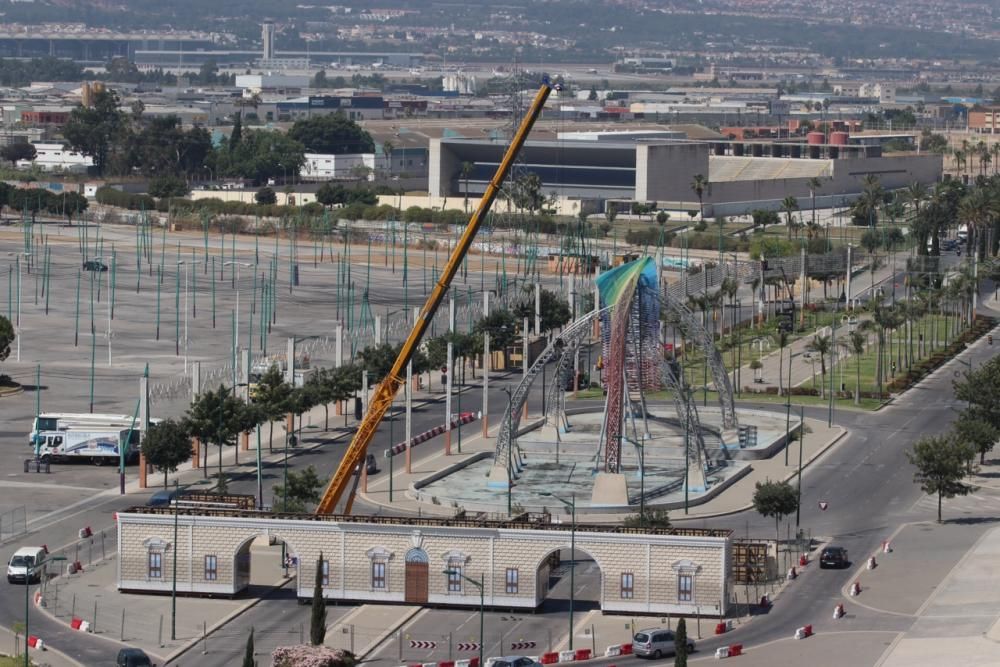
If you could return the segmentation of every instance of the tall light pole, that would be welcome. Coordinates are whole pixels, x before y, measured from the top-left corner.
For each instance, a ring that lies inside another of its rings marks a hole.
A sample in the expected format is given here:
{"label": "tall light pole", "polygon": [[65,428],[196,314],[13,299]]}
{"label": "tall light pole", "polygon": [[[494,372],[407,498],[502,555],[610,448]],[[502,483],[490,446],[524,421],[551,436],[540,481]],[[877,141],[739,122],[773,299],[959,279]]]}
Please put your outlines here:
{"label": "tall light pole", "polygon": [[229,266],[236,266],[236,326],[235,333],[237,344],[238,345],[239,341],[240,302],[240,285],[241,267],[257,267],[254,263],[232,261],[228,261],[223,264],[224,267]]}
{"label": "tall light pole", "polygon": [[176,640],[176,603],[177,581],[177,561],[178,553],[177,549],[178,531],[178,481],[175,477],[174,484],[174,497],[172,500],[174,511],[174,533],[172,546],[173,550],[172,565],[171,611],[171,640]]}
{"label": "tall light pole", "polygon": [[507,495],[507,514],[509,518],[512,514],[512,492],[513,480],[512,457],[512,442],[513,438],[512,425],[512,394],[509,385],[501,388],[508,396],[507,416],[508,424],[507,470],[508,474]]}
{"label": "tall light pole", "polygon": [[[457,570],[443,570],[442,573],[448,576],[452,576],[456,573],[462,579],[474,585],[479,589],[480,597],[480,629],[479,652],[479,665],[483,666],[484,644],[484,599],[485,583],[483,574],[479,575],[481,580],[477,581],[463,574]],[[573,639],[570,639],[571,644]]]}
{"label": "tall light pole", "polygon": [[[31,567],[25,565],[25,621],[24,625],[25,629],[25,642],[24,667],[30,667],[28,646],[29,628],[30,592],[31,574],[32,570],[37,570],[47,563],[66,560],[66,556],[55,556],[43,560],[35,564]],[[45,577],[45,571],[41,570],[40,580]]]}
{"label": "tall light pole", "polygon": [[188,281],[187,260],[180,260],[176,262],[178,267],[184,265],[184,339],[184,373],[187,374],[188,370]]}
{"label": "tall light pole", "polygon": [[21,346],[20,339],[21,290],[22,280],[21,259],[22,255],[26,259],[31,257],[31,253],[25,252],[23,253],[8,253],[8,256],[14,256],[17,267],[17,295],[16,299],[17,303],[16,310],[15,329],[16,351],[16,360],[20,363],[20,350]]}
{"label": "tall light pole", "polygon": [[549,492],[540,492],[539,495],[552,497],[571,509],[571,543],[570,586],[569,617],[569,633],[568,646],[569,650],[573,650],[574,618],[575,586],[575,528],[576,524],[575,515],[575,493],[572,493],[569,501]]}

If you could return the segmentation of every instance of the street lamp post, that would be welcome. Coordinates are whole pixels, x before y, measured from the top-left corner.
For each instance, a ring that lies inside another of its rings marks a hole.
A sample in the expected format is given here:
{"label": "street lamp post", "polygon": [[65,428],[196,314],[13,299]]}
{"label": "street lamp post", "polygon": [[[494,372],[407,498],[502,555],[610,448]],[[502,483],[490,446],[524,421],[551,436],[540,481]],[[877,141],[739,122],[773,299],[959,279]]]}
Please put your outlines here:
{"label": "street lamp post", "polygon": [[[48,562],[65,561],[66,556],[55,556],[43,560],[31,567],[25,566],[25,642],[24,667],[30,667],[28,646],[29,628],[30,595],[31,569],[39,569]],[[45,573],[43,569],[39,579],[45,578]]]}
{"label": "street lamp post", "polygon": [[508,423],[507,471],[508,475],[507,494],[507,514],[509,518],[512,514],[512,491],[513,481],[512,458],[513,435],[512,428],[512,394],[508,385],[501,389],[508,395],[507,417]]}
{"label": "street lamp post", "polygon": [[442,573],[448,576],[456,574],[462,579],[474,585],[479,589],[480,597],[480,630],[479,653],[479,663],[480,667],[483,665],[484,645],[484,616],[485,584],[484,575],[480,574],[480,580],[478,581],[467,576],[456,570],[443,570]]}
{"label": "street lamp post", "polygon": [[575,583],[575,529],[576,525],[575,514],[575,493],[572,493],[569,501],[549,492],[540,492],[539,495],[552,497],[571,509],[571,544],[570,585],[569,616],[569,630],[568,649],[573,650],[574,621]]}
{"label": "street lamp post", "polygon": [[240,302],[240,285],[241,267],[251,268],[256,266],[256,264],[233,261],[228,261],[223,264],[224,267],[229,266],[236,266],[236,326],[235,333],[237,344],[238,345],[239,341]]}
{"label": "street lamp post", "polygon": [[176,601],[177,579],[177,559],[178,553],[177,549],[178,531],[178,481],[175,477],[174,484],[174,497],[172,501],[174,508],[174,531],[172,547],[173,551],[172,560],[172,577],[171,600],[171,641],[176,640]]}

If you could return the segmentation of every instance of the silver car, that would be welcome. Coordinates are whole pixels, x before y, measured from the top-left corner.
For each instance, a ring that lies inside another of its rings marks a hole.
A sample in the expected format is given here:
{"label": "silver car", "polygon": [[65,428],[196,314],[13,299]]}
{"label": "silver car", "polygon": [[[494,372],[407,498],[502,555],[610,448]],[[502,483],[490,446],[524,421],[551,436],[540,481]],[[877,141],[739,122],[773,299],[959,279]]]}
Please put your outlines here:
{"label": "silver car", "polygon": [[[663,628],[654,628],[639,631],[633,636],[632,653],[638,657],[650,657],[658,659],[664,656],[673,656],[676,650],[675,643],[675,635],[673,631]],[[695,644],[693,640],[687,639],[688,654],[694,652]]]}

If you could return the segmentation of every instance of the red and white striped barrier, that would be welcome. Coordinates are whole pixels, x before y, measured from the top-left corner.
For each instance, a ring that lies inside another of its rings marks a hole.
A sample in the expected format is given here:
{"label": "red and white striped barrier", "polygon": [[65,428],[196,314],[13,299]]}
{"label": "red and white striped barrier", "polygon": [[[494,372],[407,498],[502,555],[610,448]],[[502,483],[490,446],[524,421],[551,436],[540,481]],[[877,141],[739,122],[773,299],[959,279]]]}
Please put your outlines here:
{"label": "red and white striped barrier", "polygon": [[891,553],[892,549],[890,540],[884,540],[882,543],[882,549],[883,553]]}
{"label": "red and white striped barrier", "polygon": [[808,558],[808,554],[806,553],[802,553],[799,559],[799,567],[806,567],[809,561]]}
{"label": "red and white striped barrier", "polygon": [[795,635],[795,639],[802,639],[807,638],[813,635],[812,625],[808,625],[801,627],[797,628]]}
{"label": "red and white striped barrier", "polygon": [[632,643],[626,643],[628,644],[612,645],[607,647],[605,653],[605,657],[610,657],[626,655],[632,655]]}
{"label": "red and white striped barrier", "polygon": [[858,596],[862,590],[859,581],[855,581],[852,585],[850,591],[850,596]]}
{"label": "red and white striped barrier", "polygon": [[788,571],[786,578],[789,581],[795,580],[798,575],[795,566],[792,566]]}
{"label": "red and white striped barrier", "polygon": [[90,627],[89,622],[79,618],[73,617],[70,624],[70,628],[83,632],[89,632]]}
{"label": "red and white striped barrier", "polygon": [[732,644],[734,645],[724,646],[716,649],[715,658],[718,659],[741,656],[742,654],[743,644]]}
{"label": "red and white striped barrier", "polygon": [[842,603],[838,603],[835,607],[833,615],[833,619],[837,620],[843,617],[845,612],[844,611],[844,607]]}
{"label": "red and white striped barrier", "polygon": [[78,533],[80,539],[88,538],[92,536],[92,532],[90,526],[85,527],[80,529]]}
{"label": "red and white striped barrier", "polygon": [[34,635],[29,635],[27,641],[28,646],[35,649],[40,650],[44,650],[44,644],[43,640],[39,637]]}
{"label": "red and white striped barrier", "polygon": [[873,554],[868,560],[867,567],[868,570],[872,570],[876,568],[877,566],[876,558]]}
{"label": "red and white striped barrier", "polygon": [[[444,433],[448,430],[447,425],[443,424],[415,436],[408,441],[401,442],[384,451],[387,459],[404,453],[408,447],[412,448]],[[451,424],[452,428],[457,428],[460,424],[462,425],[470,423],[481,417],[481,413],[463,412],[456,418],[451,420]]]}
{"label": "red and white striped barrier", "polygon": [[555,652],[549,652],[541,655],[539,661],[542,665],[554,664],[559,661],[559,654]]}

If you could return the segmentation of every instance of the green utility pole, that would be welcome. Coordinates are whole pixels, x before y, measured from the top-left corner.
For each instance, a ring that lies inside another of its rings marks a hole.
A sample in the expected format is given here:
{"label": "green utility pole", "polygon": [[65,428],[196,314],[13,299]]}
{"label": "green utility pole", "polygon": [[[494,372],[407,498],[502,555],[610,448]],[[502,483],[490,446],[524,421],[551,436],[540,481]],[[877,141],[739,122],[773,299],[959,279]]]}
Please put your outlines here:
{"label": "green utility pole", "polygon": [[160,315],[162,272],[162,266],[157,266],[157,274],[156,283],[157,287],[156,298],[156,317],[155,340],[159,341],[160,335]]}

